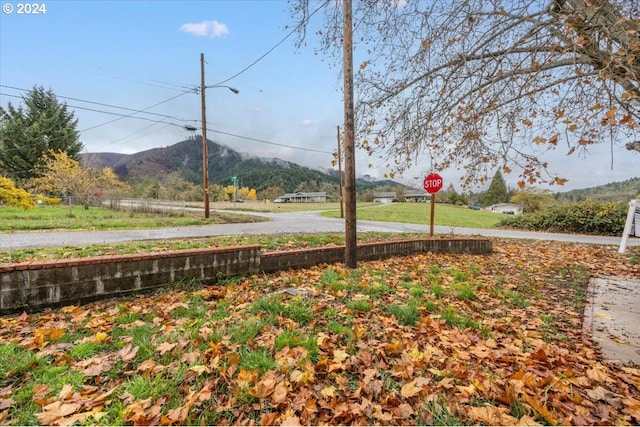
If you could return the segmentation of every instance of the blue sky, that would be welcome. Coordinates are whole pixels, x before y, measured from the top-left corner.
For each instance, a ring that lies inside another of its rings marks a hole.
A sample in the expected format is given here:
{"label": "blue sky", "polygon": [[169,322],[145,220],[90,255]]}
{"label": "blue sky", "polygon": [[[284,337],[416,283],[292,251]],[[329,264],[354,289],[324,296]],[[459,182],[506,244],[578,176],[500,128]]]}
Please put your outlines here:
{"label": "blue sky", "polygon": [[[23,90],[39,85],[52,90],[75,111],[82,140],[88,152],[112,152],[131,153],[151,148],[171,145],[191,135],[182,125],[200,126],[200,96],[190,90],[200,85],[200,52],[205,54],[206,85],[213,85],[241,73],[225,83],[241,91],[236,95],[224,88],[207,89],[207,128],[282,145],[301,147],[301,150],[253,141],[209,131],[208,138],[242,152],[263,157],[276,157],[317,168],[331,168],[332,153],[336,148],[336,128],[343,120],[340,70],[322,56],[314,54],[315,31],[322,22],[313,20],[306,48],[295,50],[293,35],[258,61],[289,33],[292,22],[285,0],[227,1],[60,1],[41,1],[46,7],[46,13],[35,15],[17,14],[18,2],[1,0],[2,7],[13,6],[13,12],[0,15],[0,105],[19,104]],[[640,176],[640,156],[619,148],[614,149],[614,170],[610,169],[611,160],[610,147],[602,144],[586,159],[567,158],[563,153],[554,153],[548,160],[570,180],[564,189],[583,188]],[[386,162],[357,152],[357,175],[384,176]],[[399,181],[419,186],[419,178],[431,171],[422,168],[418,156],[417,165]],[[129,114],[133,111],[98,105],[104,104],[140,110],[167,101],[137,116],[148,120],[125,118],[105,113]],[[459,172],[442,170],[446,182],[453,182],[458,189]],[[517,180],[515,174],[504,178],[513,186]]]}

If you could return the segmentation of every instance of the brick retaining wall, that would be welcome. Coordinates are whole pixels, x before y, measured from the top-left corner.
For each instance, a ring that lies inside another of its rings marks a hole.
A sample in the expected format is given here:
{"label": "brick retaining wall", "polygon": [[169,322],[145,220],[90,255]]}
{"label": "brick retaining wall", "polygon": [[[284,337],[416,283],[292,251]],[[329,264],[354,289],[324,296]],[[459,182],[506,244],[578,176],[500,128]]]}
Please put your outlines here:
{"label": "brick retaining wall", "polygon": [[[40,262],[30,262],[0,265],[0,314],[25,310],[36,311],[48,307],[76,304],[130,293],[147,291],[183,280],[196,280],[206,282],[215,282],[221,277],[269,272],[293,268],[303,268],[319,264],[340,262],[344,261],[344,246],[267,253],[261,254],[259,246],[240,246],[242,247],[211,248],[143,254],[93,257]],[[375,260],[421,252],[487,254],[493,250],[491,241],[484,239],[455,239],[430,239],[369,243],[358,245],[357,250],[358,261]]]}

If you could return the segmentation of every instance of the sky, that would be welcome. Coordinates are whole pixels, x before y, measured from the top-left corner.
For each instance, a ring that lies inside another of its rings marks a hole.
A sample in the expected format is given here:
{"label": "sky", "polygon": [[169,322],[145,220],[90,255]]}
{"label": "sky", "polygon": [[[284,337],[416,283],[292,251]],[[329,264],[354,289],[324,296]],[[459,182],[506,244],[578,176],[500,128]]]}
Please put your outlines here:
{"label": "sky", "polygon": [[[204,54],[206,86],[217,86],[205,90],[208,139],[254,156],[280,158],[318,169],[329,169],[337,146],[337,127],[343,123],[342,79],[339,68],[328,58],[315,52],[318,40],[315,32],[322,24],[321,14],[311,20],[306,46],[298,49],[294,45],[295,35],[288,37],[293,23],[285,0],[176,1],[166,0],[148,1],[54,0],[31,2],[40,6],[37,14],[30,13],[17,1],[0,0],[3,10],[0,14],[0,106],[19,105],[24,94],[36,85],[52,90],[61,102],[66,102],[78,119],[78,128],[86,152],[132,153],[153,148],[169,146],[196,134],[183,126],[201,127],[201,97],[195,90],[201,82],[200,54]],[[640,176],[640,156],[620,147],[603,144],[594,148],[587,158],[567,157],[564,152],[554,152],[548,158],[554,170],[570,180],[564,187],[550,187],[552,191],[586,188]],[[417,153],[414,167],[396,180],[419,188],[426,173],[437,172],[443,176],[446,188],[451,182],[459,190],[461,172],[456,170],[431,171]],[[386,161],[358,151],[356,155],[356,175],[384,178]],[[508,186],[515,187],[518,174],[505,175]],[[224,86],[239,89],[237,95]]]}

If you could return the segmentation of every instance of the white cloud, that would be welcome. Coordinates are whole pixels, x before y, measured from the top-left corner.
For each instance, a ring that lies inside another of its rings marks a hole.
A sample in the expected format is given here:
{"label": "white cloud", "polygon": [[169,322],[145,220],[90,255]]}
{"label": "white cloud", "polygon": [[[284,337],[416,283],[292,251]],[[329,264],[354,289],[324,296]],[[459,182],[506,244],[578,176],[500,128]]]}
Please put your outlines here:
{"label": "white cloud", "polygon": [[302,126],[306,128],[309,128],[314,126],[314,122],[313,121],[309,119],[306,119],[302,121]]}
{"label": "white cloud", "polygon": [[180,31],[187,32],[199,37],[204,37],[208,36],[214,38],[219,38],[229,34],[229,30],[226,24],[214,20],[212,21],[205,21],[198,23],[186,23],[180,27]]}

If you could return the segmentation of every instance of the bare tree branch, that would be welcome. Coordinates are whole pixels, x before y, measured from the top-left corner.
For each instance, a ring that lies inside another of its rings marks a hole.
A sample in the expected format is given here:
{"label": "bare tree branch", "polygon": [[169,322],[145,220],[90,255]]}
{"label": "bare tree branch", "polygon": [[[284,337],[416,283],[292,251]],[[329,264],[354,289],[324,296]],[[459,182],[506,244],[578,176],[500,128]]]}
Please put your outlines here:
{"label": "bare tree branch", "polygon": [[[434,168],[459,167],[467,183],[492,176],[497,166],[519,169],[520,185],[542,182],[562,183],[543,159],[544,152],[565,143],[569,153],[583,153],[592,144],[637,140],[640,117],[640,32],[639,7],[635,0],[462,0],[402,1],[360,0],[354,6],[356,53],[362,64],[356,76],[357,118],[361,146],[371,152],[387,155],[390,168],[401,170],[411,165],[418,154],[428,154]],[[321,32],[321,49],[338,61],[341,38],[339,9],[328,3]],[[289,0],[293,5],[299,6],[307,0]],[[637,141],[625,146],[637,152]]]}

